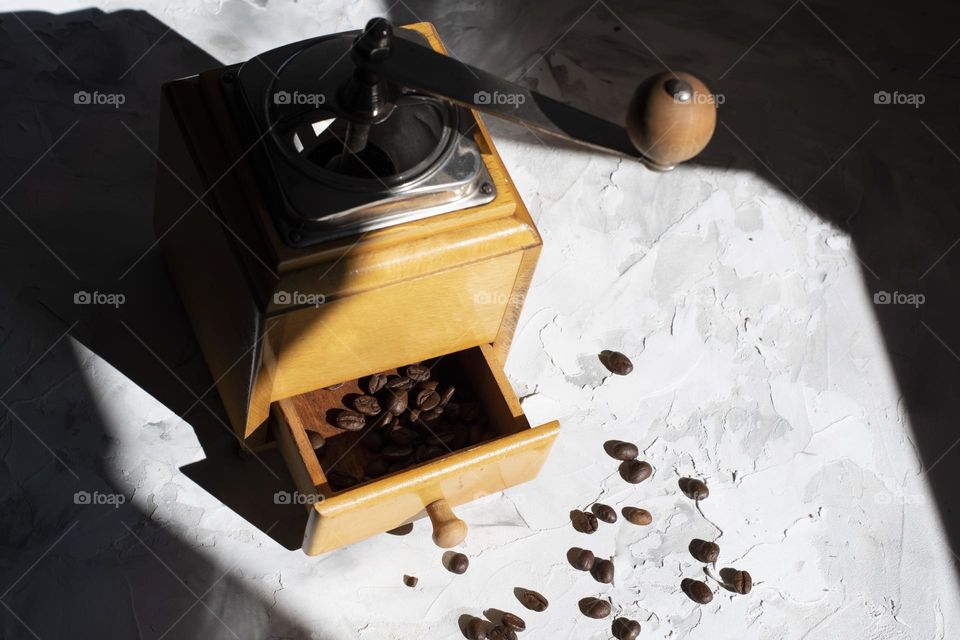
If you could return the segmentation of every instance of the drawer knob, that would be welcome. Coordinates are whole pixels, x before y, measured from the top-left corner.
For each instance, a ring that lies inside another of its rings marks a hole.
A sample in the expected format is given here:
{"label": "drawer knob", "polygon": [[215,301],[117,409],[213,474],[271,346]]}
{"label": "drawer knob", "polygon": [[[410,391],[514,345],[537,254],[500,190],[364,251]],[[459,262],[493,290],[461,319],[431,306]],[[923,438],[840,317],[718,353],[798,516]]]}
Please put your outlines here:
{"label": "drawer knob", "polygon": [[432,540],[441,548],[451,548],[463,542],[467,534],[468,527],[466,523],[455,515],[446,499],[440,499],[426,506],[426,511],[433,526]]}

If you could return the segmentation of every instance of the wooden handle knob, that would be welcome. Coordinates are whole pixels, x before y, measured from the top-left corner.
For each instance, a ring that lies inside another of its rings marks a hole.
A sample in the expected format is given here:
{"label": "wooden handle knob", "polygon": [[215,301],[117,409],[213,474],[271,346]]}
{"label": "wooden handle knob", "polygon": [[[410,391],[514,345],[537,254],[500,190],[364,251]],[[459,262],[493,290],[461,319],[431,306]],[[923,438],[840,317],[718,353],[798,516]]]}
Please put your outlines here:
{"label": "wooden handle knob", "polygon": [[668,72],[650,78],[640,85],[632,98],[628,111],[626,127],[632,143],[647,159],[652,168],[666,170],[697,155],[707,144],[711,138],[716,124],[716,99],[703,82],[691,74],[682,72],[672,73]]}
{"label": "wooden handle knob", "polygon": [[449,504],[444,498],[427,505],[426,510],[433,526],[432,540],[441,548],[450,548],[462,543],[467,534],[468,527],[464,521],[456,517]]}

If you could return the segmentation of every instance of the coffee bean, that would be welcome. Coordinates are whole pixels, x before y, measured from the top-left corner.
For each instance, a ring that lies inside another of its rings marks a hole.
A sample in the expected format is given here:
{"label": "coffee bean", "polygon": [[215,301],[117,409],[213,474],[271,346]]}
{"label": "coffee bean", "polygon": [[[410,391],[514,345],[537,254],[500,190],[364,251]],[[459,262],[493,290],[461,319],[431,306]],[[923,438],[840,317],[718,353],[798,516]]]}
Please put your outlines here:
{"label": "coffee bean", "polygon": [[525,621],[517,615],[507,612],[503,612],[501,619],[501,624],[510,629],[517,632],[523,632],[526,628]]}
{"label": "coffee bean", "polygon": [[320,433],[313,431],[307,431],[308,439],[311,446],[314,450],[322,448],[326,442],[324,437]]}
{"label": "coffee bean", "polygon": [[502,625],[498,625],[489,630],[486,637],[490,640],[517,640],[517,636],[514,631]]}
{"label": "coffee bean", "polygon": [[413,523],[407,523],[395,528],[387,531],[386,533],[397,536],[401,536],[408,535],[413,529]]}
{"label": "coffee bean", "polygon": [[414,576],[404,575],[403,581],[405,585],[412,588],[417,586],[418,582],[418,578]]}
{"label": "coffee bean", "polygon": [[360,483],[359,479],[351,475],[339,472],[333,471],[326,474],[328,482],[336,491],[340,491],[356,485]]}
{"label": "coffee bean", "polygon": [[621,617],[615,619],[612,625],[612,635],[618,640],[635,640],[639,635],[641,628],[640,622],[622,617]]}
{"label": "coffee bean", "polygon": [[617,520],[617,513],[613,508],[607,505],[599,503],[595,503],[591,508],[592,513],[599,519],[607,523],[615,523]]}
{"label": "coffee bean", "polygon": [[598,530],[598,526],[597,517],[593,514],[588,512],[584,512],[580,510],[572,510],[570,514],[571,521],[575,530],[579,532],[591,534]]}
{"label": "coffee bean", "polygon": [[684,494],[689,498],[697,501],[706,499],[709,495],[709,491],[707,485],[701,480],[687,477],[679,479],[678,483],[679,487]]}
{"label": "coffee bean", "polygon": [[336,418],[336,427],[349,431],[360,431],[365,425],[365,418],[362,414],[352,411],[344,410]]}
{"label": "coffee bean", "polygon": [[599,619],[607,617],[611,611],[611,606],[609,602],[595,597],[586,597],[579,601],[578,606],[583,614],[591,618]]}
{"label": "coffee bean", "polygon": [[387,444],[381,448],[381,455],[388,460],[396,460],[411,457],[413,454],[413,450],[409,445]]}
{"label": "coffee bean", "polygon": [[518,587],[514,592],[521,604],[526,608],[535,612],[542,612],[546,610],[549,604],[547,599],[541,594],[535,591]]}
{"label": "coffee bean", "polygon": [[699,561],[705,563],[715,563],[718,558],[720,550],[719,546],[715,543],[699,539],[693,539],[689,544],[688,549],[692,556]]}
{"label": "coffee bean", "polygon": [[466,626],[466,635],[469,640],[487,640],[489,623],[481,618],[473,617]]}
{"label": "coffee bean", "polygon": [[645,526],[651,524],[652,520],[652,516],[649,511],[640,508],[628,506],[623,508],[622,511],[624,518],[633,524],[640,526]]}
{"label": "coffee bean", "polygon": [[702,581],[686,578],[681,581],[681,590],[692,600],[700,604],[707,604],[713,600],[713,594],[710,588]]}
{"label": "coffee bean", "polygon": [[749,594],[752,588],[752,577],[747,571],[739,570],[732,568],[724,568],[720,570],[720,575],[726,587],[739,594]]}
{"label": "coffee bean", "polygon": [[385,428],[390,425],[394,422],[395,417],[392,413],[388,411],[383,411],[371,424],[371,429],[381,429]]}
{"label": "coffee bean", "polygon": [[614,578],[614,566],[611,560],[605,559],[597,559],[590,571],[591,575],[599,582],[606,584],[612,583]]}
{"label": "coffee bean", "polygon": [[410,446],[419,441],[421,437],[419,433],[412,429],[399,425],[393,425],[383,432],[387,440],[396,445]]}
{"label": "coffee bean", "polygon": [[405,391],[397,390],[387,389],[385,394],[386,410],[396,416],[401,414],[408,408],[408,395]]}
{"label": "coffee bean", "polygon": [[629,460],[621,463],[619,470],[621,477],[626,481],[633,484],[637,484],[649,478],[652,473],[652,468],[650,464],[644,461],[634,460]]}
{"label": "coffee bean", "polygon": [[388,463],[384,460],[380,458],[376,458],[367,463],[364,469],[364,473],[367,478],[374,479],[385,476],[389,472]]}
{"label": "coffee bean", "polygon": [[368,394],[373,395],[380,391],[385,385],[388,379],[387,375],[383,373],[377,373],[372,375],[368,378],[366,387]]}
{"label": "coffee bean", "polygon": [[621,441],[611,441],[604,446],[609,455],[615,459],[623,461],[635,459],[639,454],[638,448],[635,444]]}
{"label": "coffee bean", "polygon": [[456,389],[453,385],[448,385],[443,391],[440,395],[441,399],[440,406],[445,407],[449,404],[454,394]]}
{"label": "coffee bean", "polygon": [[434,391],[427,389],[421,389],[416,395],[415,401],[418,408],[422,411],[430,411],[438,407],[440,403],[440,396]]}
{"label": "coffee bean", "polygon": [[627,375],[633,371],[633,364],[627,356],[620,352],[608,350],[604,350],[599,354],[599,358],[602,364],[612,373],[622,376]]}
{"label": "coffee bean", "polygon": [[469,566],[469,560],[466,555],[459,553],[453,553],[449,558],[447,562],[447,567],[450,572],[457,574],[462,574],[466,572]]}
{"label": "coffee bean", "polygon": [[419,422],[431,426],[437,423],[444,414],[444,410],[442,408],[438,407],[428,411],[422,412],[419,418]]}
{"label": "coffee bean", "polygon": [[595,563],[596,559],[593,553],[589,550],[573,547],[568,551],[567,556],[570,563],[573,567],[581,571],[590,571]]}
{"label": "coffee bean", "polygon": [[323,390],[334,391],[340,388],[345,384],[341,382],[342,383],[337,383],[323,388],[325,389]]}
{"label": "coffee bean", "polygon": [[381,410],[380,404],[375,397],[367,395],[363,395],[353,399],[353,408],[360,413],[369,416],[375,416],[379,414]]}
{"label": "coffee bean", "polygon": [[385,388],[394,391],[404,391],[410,389],[414,382],[409,378],[405,376],[394,376],[389,378],[385,384]]}
{"label": "coffee bean", "polygon": [[423,382],[429,380],[431,376],[431,372],[429,368],[421,365],[412,365],[407,367],[405,371],[406,377],[415,382]]}

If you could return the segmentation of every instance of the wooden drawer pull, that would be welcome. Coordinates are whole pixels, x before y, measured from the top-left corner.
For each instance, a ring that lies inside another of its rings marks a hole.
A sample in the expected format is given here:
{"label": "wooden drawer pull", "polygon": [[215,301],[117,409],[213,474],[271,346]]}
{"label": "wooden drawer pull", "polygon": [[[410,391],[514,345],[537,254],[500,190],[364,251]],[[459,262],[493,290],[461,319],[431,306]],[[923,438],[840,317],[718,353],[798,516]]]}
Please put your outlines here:
{"label": "wooden drawer pull", "polygon": [[463,542],[467,534],[468,527],[466,523],[455,515],[446,499],[440,499],[426,506],[426,511],[433,526],[432,540],[441,548],[451,548]]}

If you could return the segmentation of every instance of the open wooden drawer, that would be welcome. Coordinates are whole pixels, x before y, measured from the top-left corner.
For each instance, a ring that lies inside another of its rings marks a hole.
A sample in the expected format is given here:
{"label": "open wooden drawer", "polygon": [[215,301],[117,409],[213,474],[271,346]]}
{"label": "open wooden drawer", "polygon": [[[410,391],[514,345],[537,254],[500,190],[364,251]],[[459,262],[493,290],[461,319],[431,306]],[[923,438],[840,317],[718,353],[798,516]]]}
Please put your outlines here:
{"label": "open wooden drawer", "polygon": [[[537,475],[560,429],[556,420],[531,429],[490,345],[480,345],[441,358],[436,365],[447,377],[470,389],[487,418],[487,439],[433,459],[336,492],[326,476],[333,470],[363,477],[362,467],[374,456],[362,442],[367,432],[345,432],[327,424],[326,414],[342,404],[344,397],[361,391],[355,380],[335,390],[321,389],[275,402],[271,408],[276,440],[301,494],[314,497],[304,500],[310,512],[302,549],[309,555],[326,552],[399,526],[428,514],[434,525],[434,540],[442,546],[451,546],[465,536],[465,525],[453,516],[450,508],[529,480]],[[311,445],[307,430],[320,432],[328,441],[319,458]]]}

